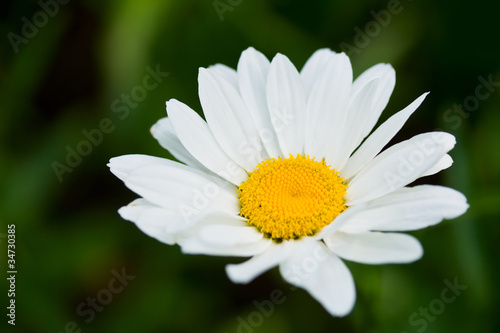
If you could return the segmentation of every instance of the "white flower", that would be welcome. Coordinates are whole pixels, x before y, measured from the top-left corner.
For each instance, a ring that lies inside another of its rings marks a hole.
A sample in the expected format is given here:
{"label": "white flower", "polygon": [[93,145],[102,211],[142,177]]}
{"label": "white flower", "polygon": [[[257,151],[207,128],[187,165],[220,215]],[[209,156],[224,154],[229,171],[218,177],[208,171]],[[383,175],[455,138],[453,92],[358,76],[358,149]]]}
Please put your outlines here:
{"label": "white flower", "polygon": [[382,150],[422,102],[426,93],[372,131],[388,101],[395,85],[395,72],[389,64],[376,64],[353,81],[350,61],[345,54],[322,49],[313,54],[299,73],[285,55],[277,54],[271,62],[254,48],[243,51],[236,71],[220,64],[199,71],[199,94],[206,121],[185,104],[173,99],[167,102],[168,118],[161,119],[152,128],[152,135],[183,164],[166,159],[141,155],[127,155],[111,159],[109,166],[112,172],[141,197],[118,211],[122,217],[133,222],[146,234],[168,244],[180,244],[183,253],[251,257],[246,263],[227,265],[227,274],[234,283],[247,283],[268,269],[278,266],[285,280],[306,290],[334,316],[344,316],[351,311],[355,302],[355,286],[350,272],[341,259],[370,264],[407,263],[419,259],[424,251],[416,238],[406,234],[391,232],[421,229],[463,214],[468,208],[465,196],[453,189],[428,185],[406,187],[418,178],[436,173],[453,163],[448,153],[454,146],[455,138],[448,133],[438,132],[425,133]]}

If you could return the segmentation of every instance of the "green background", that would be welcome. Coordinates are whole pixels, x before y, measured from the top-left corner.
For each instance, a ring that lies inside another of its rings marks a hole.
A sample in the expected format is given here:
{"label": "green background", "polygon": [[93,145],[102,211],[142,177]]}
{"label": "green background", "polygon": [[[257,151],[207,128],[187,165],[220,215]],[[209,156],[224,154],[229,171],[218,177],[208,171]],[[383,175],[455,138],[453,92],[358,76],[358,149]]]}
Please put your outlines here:
{"label": "green background", "polygon": [[[494,87],[487,98],[475,99],[480,76],[500,83],[497,9],[492,1],[461,1],[401,0],[398,13],[390,14],[382,27],[372,15],[389,7],[389,1],[349,1],[219,0],[228,7],[216,9],[211,1],[80,1],[74,0],[59,6],[57,13],[42,23],[35,34],[13,47],[8,36],[22,36],[23,16],[30,22],[43,8],[35,1],[3,1],[1,6],[0,83],[0,254],[1,332],[236,332],[500,332],[499,293],[500,137],[500,87]],[[116,210],[136,198],[105,166],[110,157],[132,153],[171,157],[149,134],[150,126],[165,115],[164,102],[173,97],[201,112],[197,91],[197,69],[221,62],[235,68],[241,52],[251,45],[271,58],[278,52],[286,54],[299,69],[316,49],[327,47],[339,52],[347,45],[353,46],[349,50],[355,76],[378,62],[391,63],[397,72],[397,85],[381,121],[401,109],[426,90],[432,92],[392,142],[402,141],[416,134],[440,128],[453,133],[459,142],[451,154],[456,163],[449,169],[418,183],[444,184],[464,192],[472,206],[464,216],[412,234],[422,242],[426,253],[420,261],[409,265],[372,266],[348,263],[357,284],[357,303],[352,313],[344,318],[333,318],[303,290],[292,291],[275,269],[247,285],[233,285],[225,275],[224,266],[239,259],[183,255],[177,246],[168,246],[146,236],[131,223],[121,219]],[[103,135],[102,142],[59,180],[53,169],[53,162],[66,163],[67,148],[76,149],[85,137],[82,131],[96,129],[103,118],[110,118],[114,130]],[[157,67],[170,74],[123,118],[113,110],[112,103],[142,84],[147,67]],[[6,238],[8,224],[16,224],[16,327],[7,325]],[[115,269],[136,277],[87,323],[88,315],[77,314],[79,304],[107,289]],[[282,291],[286,300],[260,321],[253,302],[266,302],[275,288]],[[456,299],[439,310],[439,301],[445,282],[456,280],[467,287]],[[440,313],[417,325],[409,321],[413,313],[432,304]],[[453,111],[454,104],[464,106],[464,113]],[[243,329],[239,321],[249,322],[254,324]]]}

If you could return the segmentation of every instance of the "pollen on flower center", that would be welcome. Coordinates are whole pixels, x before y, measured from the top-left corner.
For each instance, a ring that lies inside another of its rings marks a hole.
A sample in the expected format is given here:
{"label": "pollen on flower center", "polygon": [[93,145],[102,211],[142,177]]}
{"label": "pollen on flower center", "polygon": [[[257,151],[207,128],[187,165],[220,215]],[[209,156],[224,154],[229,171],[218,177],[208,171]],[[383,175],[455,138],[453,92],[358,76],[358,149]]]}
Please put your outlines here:
{"label": "pollen on flower center", "polygon": [[335,170],[326,165],[325,161],[319,162],[301,154],[284,159],[268,159],[261,162],[242,184],[238,187],[238,198],[241,204],[240,215],[248,219],[248,223],[255,227],[267,237],[277,241],[295,239],[305,236],[311,236],[333,221],[335,217],[345,210],[344,198],[347,186],[344,178]]}

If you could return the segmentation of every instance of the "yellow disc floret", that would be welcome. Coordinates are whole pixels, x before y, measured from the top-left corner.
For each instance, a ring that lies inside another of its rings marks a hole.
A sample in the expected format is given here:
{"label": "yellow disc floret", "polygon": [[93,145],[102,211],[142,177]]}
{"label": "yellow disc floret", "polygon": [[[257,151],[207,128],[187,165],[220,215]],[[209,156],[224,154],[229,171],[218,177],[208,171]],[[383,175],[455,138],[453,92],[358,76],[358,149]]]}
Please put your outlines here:
{"label": "yellow disc floret", "polygon": [[277,241],[297,239],[303,236],[311,236],[333,221],[338,215],[346,209],[344,198],[347,186],[345,181],[335,169],[331,168],[323,161],[319,162],[300,154],[295,157],[291,154],[289,158],[268,159],[261,162],[242,184],[238,187],[238,198],[241,203],[241,210],[240,215],[247,218],[249,224],[255,227],[267,237]]}

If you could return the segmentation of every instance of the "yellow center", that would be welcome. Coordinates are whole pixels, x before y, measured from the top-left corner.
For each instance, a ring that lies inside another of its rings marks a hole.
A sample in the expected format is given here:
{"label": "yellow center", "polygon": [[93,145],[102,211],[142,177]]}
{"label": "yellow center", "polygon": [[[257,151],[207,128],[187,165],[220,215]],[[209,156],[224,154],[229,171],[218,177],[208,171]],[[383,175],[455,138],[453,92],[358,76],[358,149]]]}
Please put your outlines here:
{"label": "yellow center", "polygon": [[303,236],[311,236],[333,221],[338,215],[346,209],[344,198],[347,186],[345,181],[336,170],[327,166],[324,161],[320,162],[300,154],[295,157],[290,154],[289,158],[268,159],[261,162],[242,184],[238,187],[238,198],[241,203],[241,210],[240,215],[247,218],[249,224],[255,227],[267,237],[277,241],[297,239]]}

